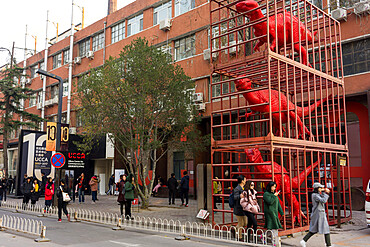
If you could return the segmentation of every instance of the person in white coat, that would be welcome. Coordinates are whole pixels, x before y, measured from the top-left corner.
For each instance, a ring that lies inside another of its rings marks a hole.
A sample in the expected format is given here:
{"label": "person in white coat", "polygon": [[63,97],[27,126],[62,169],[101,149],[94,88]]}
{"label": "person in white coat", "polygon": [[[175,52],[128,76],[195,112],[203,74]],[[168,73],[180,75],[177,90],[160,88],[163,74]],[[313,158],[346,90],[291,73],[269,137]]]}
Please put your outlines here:
{"label": "person in white coat", "polygon": [[306,243],[310,237],[317,233],[324,234],[325,238],[326,246],[331,247],[330,234],[329,224],[328,223],[325,210],[325,204],[328,200],[330,191],[328,188],[324,188],[324,185],[317,182],[313,184],[312,203],[313,204],[310,224],[309,231],[307,235],[303,239],[300,243],[302,247],[306,247]]}

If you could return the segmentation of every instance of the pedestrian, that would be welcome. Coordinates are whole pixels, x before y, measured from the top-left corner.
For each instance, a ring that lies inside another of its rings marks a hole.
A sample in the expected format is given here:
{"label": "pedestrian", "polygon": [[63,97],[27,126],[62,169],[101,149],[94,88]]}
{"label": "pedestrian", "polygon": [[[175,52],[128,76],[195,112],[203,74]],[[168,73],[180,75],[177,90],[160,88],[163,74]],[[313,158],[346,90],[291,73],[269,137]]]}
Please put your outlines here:
{"label": "pedestrian", "polygon": [[12,177],[12,175],[10,175],[7,182],[8,182],[8,188],[9,194],[11,194],[13,190],[13,187],[14,181]]}
{"label": "pedestrian", "polygon": [[97,195],[98,187],[99,182],[100,182],[96,175],[94,175],[90,180],[89,184],[91,188],[92,201],[94,202],[92,202],[94,205],[97,199]]}
{"label": "pedestrian", "polygon": [[237,178],[238,185],[235,187],[234,192],[234,205],[233,212],[237,219],[238,223],[236,227],[237,227],[239,234],[239,241],[242,241],[243,239],[242,235],[244,227],[247,225],[247,217],[244,212],[241,203],[241,199],[245,198],[244,197],[243,193],[245,184],[246,184],[246,178],[242,175],[238,175]]}
{"label": "pedestrian", "polygon": [[312,203],[313,204],[310,223],[309,231],[307,235],[300,242],[301,246],[304,247],[306,246],[306,242],[308,241],[310,237],[317,233],[324,234],[326,246],[329,247],[331,246],[330,231],[326,215],[325,208],[325,204],[328,200],[330,192],[330,189],[324,188],[325,186],[317,182],[313,184]]}
{"label": "pedestrian", "polygon": [[41,190],[41,195],[44,195],[45,193],[45,189],[47,181],[47,177],[46,177],[44,172],[41,172],[41,178],[42,176],[41,183],[41,188],[40,192]]}
{"label": "pedestrian", "polygon": [[[184,175],[182,179],[181,178],[180,187],[181,197],[182,205],[185,205],[185,207],[188,207],[189,197],[188,195],[189,191],[189,179],[188,172],[186,171],[184,171],[183,174]],[[185,197],[186,201],[186,205],[184,202],[184,195]]]}
{"label": "pedestrian", "polygon": [[0,179],[0,207],[3,199],[4,186],[5,188],[3,181],[3,179]]}
{"label": "pedestrian", "polygon": [[114,194],[114,189],[113,189],[115,181],[115,176],[113,173],[109,179],[109,182],[108,183],[109,189],[106,193],[107,195]]}
{"label": "pedestrian", "polygon": [[157,183],[158,184],[154,187],[152,193],[153,191],[153,195],[154,197],[157,193],[158,195],[158,191],[160,187],[161,187],[163,182],[162,183],[163,179],[162,180],[161,176],[158,176]]}
{"label": "pedestrian", "polygon": [[25,173],[22,181],[22,184],[26,182],[28,177],[27,173],[26,175]]}
{"label": "pedestrian", "polygon": [[117,201],[120,205],[120,209],[121,217],[123,216],[123,207],[125,204],[125,188],[126,176],[127,175],[124,174],[120,175],[120,179],[118,187],[119,194],[118,195]]}
{"label": "pedestrian", "polygon": [[135,188],[134,181],[134,176],[131,174],[129,174],[126,181],[125,186],[125,195],[124,193],[125,199],[125,218],[127,219],[131,219],[131,206],[132,202],[134,199],[134,192]]}
{"label": "pedestrian", "polygon": [[34,206],[39,199],[40,195],[40,186],[37,179],[35,178],[32,185],[33,187],[31,191],[31,205],[33,205]]}
{"label": "pedestrian", "polygon": [[61,222],[62,216],[62,210],[67,217],[68,221],[70,220],[67,208],[68,200],[66,196],[63,196],[63,193],[69,194],[69,190],[67,185],[66,184],[64,179],[62,179],[61,178],[60,185],[57,189],[58,207],[58,222]]}
{"label": "pedestrian", "polygon": [[81,173],[81,175],[77,180],[78,195],[79,199],[79,204],[84,203],[85,199],[85,192],[87,189],[86,181],[85,178],[84,173]]}
{"label": "pedestrian", "polygon": [[[220,193],[221,193],[222,189],[220,181],[213,181],[213,194],[216,195]],[[217,209],[217,203],[219,198],[218,196],[214,196],[213,198],[214,204],[214,209]],[[220,178],[216,177],[214,178],[217,180]]]}
{"label": "pedestrian", "polygon": [[172,204],[175,204],[175,199],[176,189],[178,185],[177,178],[176,180],[175,173],[172,173],[170,178],[169,178],[167,183],[169,191],[169,205],[171,205],[171,198],[172,200]]}
{"label": "pedestrian", "polygon": [[15,182],[15,177],[13,180],[12,175],[10,175],[8,179],[8,188],[9,194],[12,194],[13,192],[13,185]]}
{"label": "pedestrian", "polygon": [[52,201],[54,193],[54,186],[53,179],[50,177],[48,177],[47,180],[45,187],[45,206],[44,211],[46,214],[46,211],[50,209],[52,204]]}
{"label": "pedestrian", "polygon": [[277,184],[275,182],[271,181],[270,181],[266,187],[266,190],[263,196],[264,206],[265,226],[268,230],[272,230],[275,239],[277,238],[278,234],[278,229],[283,227],[282,226],[280,222],[279,217],[279,212],[281,216],[285,214],[284,213],[279,202],[278,194],[279,196],[280,192],[281,191],[276,192],[276,188]]}
{"label": "pedestrian", "polygon": [[23,184],[22,185],[22,189],[21,189],[23,196],[23,206],[26,207],[24,206],[28,205],[29,201],[31,198],[32,191],[33,187],[32,179],[31,177],[27,177],[27,178]]}
{"label": "pedestrian", "polygon": [[5,176],[2,178],[3,188],[3,198],[2,198],[5,203],[7,196],[8,185],[8,181]]}
{"label": "pedestrian", "polygon": [[259,211],[260,213],[260,208],[257,199],[257,192],[254,188],[254,182],[249,180],[248,180],[244,188],[243,194],[244,198],[242,198],[240,203],[243,208],[244,214],[247,216],[248,220],[247,229],[253,226],[253,233],[252,235],[256,234],[257,228],[257,221],[255,217],[255,216]]}

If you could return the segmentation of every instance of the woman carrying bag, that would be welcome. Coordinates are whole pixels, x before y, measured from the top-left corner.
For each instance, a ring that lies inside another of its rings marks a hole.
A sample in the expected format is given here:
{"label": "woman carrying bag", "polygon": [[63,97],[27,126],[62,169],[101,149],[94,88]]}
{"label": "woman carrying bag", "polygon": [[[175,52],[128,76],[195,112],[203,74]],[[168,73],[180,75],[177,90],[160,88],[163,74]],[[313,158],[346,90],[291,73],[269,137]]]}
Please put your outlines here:
{"label": "woman carrying bag", "polygon": [[70,220],[69,215],[67,209],[67,205],[70,200],[71,200],[69,196],[69,190],[68,185],[67,187],[63,178],[60,182],[60,186],[57,189],[58,207],[58,222],[61,222],[62,214],[62,210],[67,217],[68,221]]}
{"label": "woman carrying bag", "polygon": [[313,184],[312,203],[313,204],[310,223],[309,231],[307,235],[300,241],[301,247],[306,247],[306,243],[310,237],[317,233],[324,234],[325,238],[326,246],[331,247],[330,235],[330,231],[326,215],[325,208],[325,204],[328,200],[330,191],[328,188],[324,188],[324,185],[317,182]]}
{"label": "woman carrying bag", "polygon": [[123,207],[125,204],[125,188],[126,176],[127,175],[123,174],[121,175],[120,176],[120,181],[118,185],[118,189],[119,193],[117,200],[117,201],[120,205],[120,209],[121,217],[123,216]]}
{"label": "woman carrying bag", "polygon": [[33,205],[34,206],[39,199],[40,195],[40,187],[37,179],[34,179],[33,182],[33,189],[31,191],[31,205]]}
{"label": "woman carrying bag", "polygon": [[248,228],[249,228],[253,225],[254,234],[256,234],[257,228],[257,221],[254,215],[261,211],[257,201],[257,192],[254,188],[254,182],[248,180],[245,185],[243,193],[244,197],[241,199],[240,203],[243,208],[243,210],[248,219],[247,229]]}

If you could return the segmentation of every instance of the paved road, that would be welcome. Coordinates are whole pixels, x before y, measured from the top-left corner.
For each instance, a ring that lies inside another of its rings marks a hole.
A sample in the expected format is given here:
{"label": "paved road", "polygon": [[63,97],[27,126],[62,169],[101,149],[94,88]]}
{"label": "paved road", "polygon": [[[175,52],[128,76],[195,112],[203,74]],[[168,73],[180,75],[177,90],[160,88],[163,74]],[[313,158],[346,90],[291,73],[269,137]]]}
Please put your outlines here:
{"label": "paved road", "polygon": [[[121,231],[113,231],[110,226],[99,225],[92,223],[71,223],[65,220],[60,223],[53,217],[44,217],[40,218],[34,215],[15,213],[0,208],[0,216],[5,215],[10,215],[30,219],[41,220],[47,228],[46,237],[52,240],[50,243],[42,243],[42,245],[49,246],[90,246],[88,247],[97,246],[107,246],[118,247],[116,246],[137,247],[141,247],[148,246],[152,247],[161,246],[184,246],[188,247],[197,246],[226,246],[226,244],[217,242],[194,239],[183,241],[174,240],[175,235],[161,233],[157,233],[149,231],[142,231],[134,229],[129,229]],[[28,235],[15,234],[10,231],[5,232],[0,232],[0,246],[36,246],[37,244],[33,242],[35,237]]]}

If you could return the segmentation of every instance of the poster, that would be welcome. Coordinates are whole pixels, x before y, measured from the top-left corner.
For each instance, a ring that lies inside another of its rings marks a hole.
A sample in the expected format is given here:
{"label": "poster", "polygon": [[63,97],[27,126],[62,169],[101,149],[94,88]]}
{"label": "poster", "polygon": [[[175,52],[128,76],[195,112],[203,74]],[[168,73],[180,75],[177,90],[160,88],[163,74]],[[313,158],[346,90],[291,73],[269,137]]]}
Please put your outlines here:
{"label": "poster", "polygon": [[121,174],[125,174],[125,170],[123,169],[115,169],[115,174],[114,172],[115,176],[115,183],[118,183],[120,180],[120,176]]}

